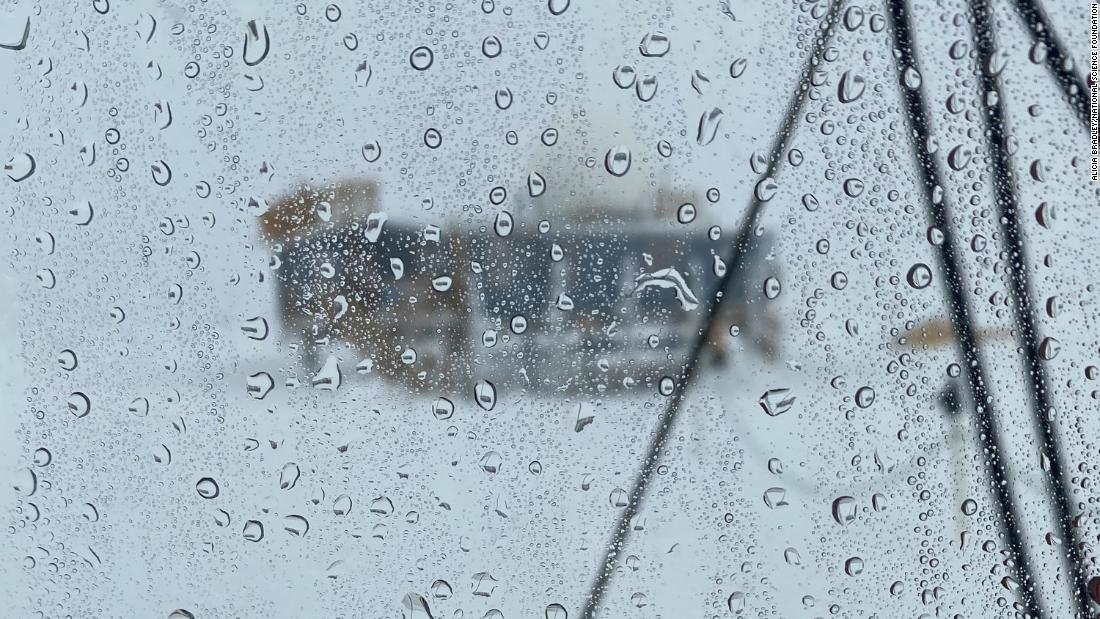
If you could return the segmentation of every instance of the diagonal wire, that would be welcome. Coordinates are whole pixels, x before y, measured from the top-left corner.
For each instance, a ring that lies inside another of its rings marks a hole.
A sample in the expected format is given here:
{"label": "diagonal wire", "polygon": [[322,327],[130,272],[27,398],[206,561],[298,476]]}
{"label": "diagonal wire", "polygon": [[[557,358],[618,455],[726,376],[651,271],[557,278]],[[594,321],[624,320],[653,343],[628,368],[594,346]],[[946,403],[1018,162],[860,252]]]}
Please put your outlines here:
{"label": "diagonal wire", "polygon": [[904,101],[906,117],[912,131],[916,157],[931,223],[943,233],[942,242],[936,245],[945,279],[944,284],[950,300],[951,317],[965,364],[980,437],[982,443],[984,460],[1001,521],[1001,528],[1015,563],[1015,577],[1019,584],[1016,592],[1032,618],[1045,616],[1026,551],[1019,534],[1020,519],[1013,498],[1013,487],[1006,475],[1000,431],[994,418],[995,413],[975,335],[969,304],[964,294],[962,275],[955,252],[955,241],[942,192],[941,176],[938,165],[929,150],[930,131],[926,112],[927,108],[920,85],[905,84],[907,71],[919,71],[906,0],[886,0],[887,11],[891,19],[900,86]]}
{"label": "diagonal wire", "polygon": [[1045,47],[1045,63],[1059,85],[1079,120],[1087,130],[1090,126],[1091,98],[1090,90],[1083,79],[1074,71],[1072,60],[1054,31],[1046,14],[1038,0],[1014,0],[1014,4],[1020,16],[1024,21],[1034,40]]}
{"label": "diagonal wire", "polygon": [[1075,599],[1080,618],[1090,617],[1085,573],[1067,491],[1067,479],[1057,434],[1051,424],[1050,416],[1053,411],[1051,393],[1044,366],[1038,351],[1041,336],[1037,327],[1028,273],[1030,263],[1020,225],[1015,181],[1010,156],[1005,145],[1008,134],[1000,81],[992,64],[996,45],[991,6],[988,0],[970,0],[978,58],[980,87],[984,103],[982,107],[986,128],[985,136],[990,150],[994,194],[1006,250],[1009,254],[1008,280],[1014,301],[1013,310],[1016,322],[1017,339],[1024,353],[1033,411],[1032,415],[1041,440],[1040,449],[1049,464],[1047,479],[1053,499],[1053,506],[1064,548],[1063,558],[1071,592]]}
{"label": "diagonal wire", "polygon": [[[594,578],[581,614],[581,619],[594,619],[616,566],[618,556],[625,544],[629,528],[643,501],[666,440],[679,414],[683,401],[720,310],[730,284],[741,272],[746,254],[754,240],[753,232],[758,225],[763,211],[764,201],[755,190],[753,198],[739,228],[737,236],[726,259],[727,270],[705,301],[704,323],[699,330],[682,373],[680,385],[670,397],[633,483],[628,504],[617,519],[603,566]],[[797,89],[789,101],[783,123],[772,145],[764,178],[774,178],[810,89],[810,74],[821,59],[822,53],[832,37],[844,0],[833,0],[815,36],[812,47],[800,74]]]}

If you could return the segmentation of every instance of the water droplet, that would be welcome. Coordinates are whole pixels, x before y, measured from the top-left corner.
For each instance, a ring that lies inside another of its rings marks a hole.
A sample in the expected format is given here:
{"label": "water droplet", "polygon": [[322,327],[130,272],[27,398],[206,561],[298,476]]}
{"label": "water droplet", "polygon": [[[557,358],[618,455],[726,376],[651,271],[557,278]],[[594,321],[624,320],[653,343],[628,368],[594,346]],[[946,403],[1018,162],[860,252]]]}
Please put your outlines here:
{"label": "water droplet", "polygon": [[1041,359],[1045,361],[1049,361],[1055,359],[1061,351],[1062,347],[1061,343],[1057,338],[1047,336],[1043,339],[1039,346],[1038,352]]}
{"label": "water droplet", "polygon": [[258,542],[262,540],[264,536],[264,528],[262,523],[257,520],[249,520],[245,522],[242,530],[242,534],[245,540],[252,542]]}
{"label": "water droplet", "polygon": [[962,502],[961,508],[963,515],[971,516],[977,512],[978,507],[976,502],[972,499],[967,499]]}
{"label": "water droplet", "polygon": [[758,402],[766,414],[773,417],[788,412],[793,405],[796,399],[791,393],[791,389],[781,388],[767,390],[760,398]]}
{"label": "water droplet", "polygon": [[441,397],[436,399],[432,405],[431,410],[434,417],[439,420],[446,420],[452,418],[454,411],[454,405],[452,401],[443,397]]}
{"label": "water droplet", "polygon": [[430,128],[425,131],[423,138],[424,144],[431,149],[436,149],[442,144],[442,136],[438,129],[434,128]]}
{"label": "water droplet", "polygon": [[766,490],[763,496],[763,500],[766,506],[772,509],[776,509],[780,507],[790,505],[785,499],[786,491],[783,487],[771,487]]}
{"label": "water droplet", "polygon": [[831,510],[834,520],[839,524],[846,526],[856,519],[857,509],[857,505],[855,499],[850,496],[840,496],[833,501]]}
{"label": "water droplet", "polygon": [[213,499],[219,496],[220,492],[219,484],[212,478],[208,477],[204,477],[199,479],[195,487],[199,496],[205,499]]}
{"label": "water droplet", "polygon": [[656,76],[652,75],[647,75],[639,78],[635,83],[635,89],[636,95],[640,101],[647,102],[653,99],[658,89],[658,81]]}
{"label": "water droplet", "polygon": [[843,19],[844,27],[850,31],[856,31],[864,21],[864,10],[858,6],[849,6],[845,12]]}
{"label": "water droplet", "polygon": [[516,335],[524,333],[527,329],[528,325],[526,318],[522,315],[515,315],[510,321],[510,328]]}
{"label": "water droplet", "polygon": [[902,74],[902,83],[907,89],[914,90],[920,87],[922,80],[921,75],[914,67],[906,67]]}
{"label": "water droplet", "polygon": [[1039,159],[1035,159],[1030,165],[1029,170],[1030,175],[1035,181],[1044,182],[1046,177],[1045,168]]}
{"label": "water droplet", "polygon": [[395,280],[400,280],[404,274],[404,262],[399,258],[394,257],[389,259],[389,263],[391,271],[395,278]]}
{"label": "water droplet", "polygon": [[763,288],[764,295],[767,299],[772,300],[778,297],[781,292],[782,287],[780,281],[775,277],[769,277],[764,281]]}
{"label": "water droplet", "polygon": [[537,172],[531,172],[528,177],[527,183],[530,197],[532,198],[541,196],[546,190],[546,183],[544,178]]}
{"label": "water droplet", "polygon": [[85,226],[90,224],[94,216],[94,209],[89,201],[82,201],[70,207],[67,212],[75,224],[79,226]]}
{"label": "water droplet", "polygon": [[47,231],[40,231],[35,234],[34,239],[45,255],[51,255],[54,253],[56,244],[54,235]]}
{"label": "water droplet", "polygon": [[23,467],[12,473],[10,480],[11,488],[20,495],[26,497],[32,496],[36,492],[38,485],[37,475],[29,468]]}
{"label": "water droplet", "polygon": [[74,370],[78,365],[77,358],[75,352],[70,349],[63,349],[58,355],[57,361],[62,370],[69,371]]}
{"label": "water droplet", "polygon": [[274,388],[274,382],[271,376],[265,372],[259,372],[249,376],[246,381],[246,390],[249,395],[255,399],[259,400],[264,398]]}
{"label": "water droplet", "polygon": [[361,150],[362,157],[366,162],[371,163],[375,162],[381,157],[381,149],[380,144],[376,141],[364,145]]}
{"label": "water droplet", "polygon": [[696,216],[696,209],[694,204],[688,203],[684,203],[679,208],[677,212],[677,220],[682,224],[688,224],[695,220]]}
{"label": "water droplet", "polygon": [[838,86],[838,100],[842,103],[851,103],[859,99],[865,91],[866,85],[864,78],[850,71],[845,71],[841,77]]}
{"label": "water droplet", "polygon": [[284,518],[284,530],[293,536],[298,537],[304,537],[309,529],[309,523],[305,517],[298,515],[289,515]]}
{"label": "water droplet", "polygon": [[636,71],[632,65],[626,64],[624,65],[619,65],[614,69],[612,75],[613,81],[620,89],[628,89],[635,85],[636,77]]}
{"label": "water droplet", "polygon": [[557,16],[561,15],[570,7],[570,0],[548,0],[548,8],[551,14]]}
{"label": "water droplet", "polygon": [[642,56],[649,57],[662,57],[668,53],[670,49],[670,41],[666,35],[660,32],[654,32],[645,35],[639,45],[639,50]]}
{"label": "water droplet", "polygon": [[727,266],[724,260],[718,255],[713,255],[713,261],[712,268],[713,272],[716,277],[724,277],[727,271]]}
{"label": "water droplet", "polygon": [[844,181],[843,188],[845,194],[852,198],[859,197],[863,192],[865,187],[863,181],[857,178],[849,178]]}
{"label": "water droplet", "polygon": [[779,187],[777,182],[771,176],[761,179],[756,185],[754,191],[755,197],[762,202],[766,202],[772,199],[778,191]]}
{"label": "water droplet", "polygon": [[474,387],[474,393],[475,401],[479,407],[486,411],[491,411],[495,405],[497,396],[496,389],[492,382],[485,380],[479,380]]}
{"label": "water droplet", "polygon": [[269,333],[268,322],[262,317],[254,317],[245,321],[240,330],[249,338],[260,341],[265,339]]}
{"label": "water droplet", "polygon": [[512,215],[506,211],[501,211],[496,217],[494,224],[494,230],[497,235],[501,237],[506,237],[510,235],[514,226],[514,221]]}
{"label": "water droplet", "polygon": [[446,292],[450,290],[454,280],[449,276],[440,276],[432,279],[432,288],[437,292]]}
{"label": "water droplet", "polygon": [[434,617],[430,609],[426,600],[419,594],[410,592],[405,595],[402,601],[402,605],[404,608],[402,615],[403,619],[433,619]]}
{"label": "water droplet", "polygon": [[864,561],[859,557],[851,557],[845,561],[844,569],[846,574],[849,576],[858,576],[864,571]]}
{"label": "water droplet", "polygon": [[965,168],[971,161],[973,154],[971,150],[968,146],[959,144],[950,150],[947,159],[949,166],[954,170],[959,171]]}
{"label": "water droplet", "polygon": [[369,84],[373,72],[370,64],[364,60],[356,67],[354,74],[354,80],[357,87],[364,88]]}
{"label": "water droplet", "polygon": [[665,376],[660,379],[658,386],[658,392],[663,396],[668,397],[675,391],[675,383],[674,379],[668,376]]}
{"label": "water droplet", "polygon": [[[14,51],[19,51],[25,49],[30,34],[31,26],[30,14],[26,14],[21,28],[19,27],[14,27],[10,29],[5,28],[4,37],[3,42],[0,42],[0,49],[4,49]],[[6,19],[13,20],[9,23],[13,26],[18,23],[17,18],[19,14],[17,11],[16,16],[6,16]]]}
{"label": "water droplet", "polygon": [[[474,596],[485,597],[491,597],[498,583],[497,579],[487,572],[478,572],[472,576],[472,590]],[[502,614],[499,619],[504,619]]]}
{"label": "water droplet", "polygon": [[614,488],[609,495],[609,503],[616,508],[626,508],[629,504],[629,495],[623,488]]}
{"label": "water droplet", "polygon": [[868,408],[874,402],[875,396],[875,391],[870,386],[864,386],[857,390],[855,397],[856,404],[861,408]]}
{"label": "water droplet", "polygon": [[382,515],[384,516],[389,515],[395,510],[392,502],[388,497],[384,496],[374,497],[368,510],[372,513]]}
{"label": "water droplet", "polygon": [[337,516],[344,516],[350,513],[352,506],[351,498],[348,495],[344,494],[339,496],[334,500],[333,507],[333,513]]}
{"label": "water droplet", "polygon": [[609,173],[616,177],[620,177],[624,175],[629,171],[631,164],[631,154],[627,146],[619,145],[608,150],[605,156],[605,167]]}
{"label": "water droplet", "polygon": [[293,488],[299,480],[301,473],[300,468],[295,462],[288,462],[281,468],[279,478],[279,485],[280,489],[287,490]]}
{"label": "water droplet", "polygon": [[506,110],[513,104],[513,94],[509,88],[505,87],[496,90],[494,96],[494,100],[497,107],[501,110]]}
{"label": "water droplet", "polygon": [[564,257],[564,251],[562,247],[556,243],[553,243],[551,249],[551,258],[553,262],[560,262]]}
{"label": "water droplet", "polygon": [[376,243],[380,237],[382,233],[384,225],[388,219],[388,214],[378,212],[368,214],[366,225],[364,231],[364,236],[369,243]]}
{"label": "water droplet", "polygon": [[701,71],[695,70],[692,75],[691,82],[692,87],[699,95],[704,95],[708,89],[709,91],[710,79],[704,75]]}
{"label": "water droplet", "polygon": [[747,58],[737,58],[730,64],[729,71],[730,76],[735,79],[741,77],[744,73],[747,67]]}
{"label": "water droplet", "polygon": [[132,400],[126,409],[130,414],[141,417],[144,417],[148,415],[150,408],[150,404],[148,399],[144,397],[137,397]]}
{"label": "water droplet", "polygon": [[81,418],[89,414],[91,405],[90,400],[86,394],[80,391],[71,393],[67,401],[67,407],[70,413],[76,417]]}
{"label": "water droplet", "polygon": [[33,455],[32,461],[35,466],[42,467],[49,465],[52,460],[52,454],[47,448],[37,448]]}
{"label": "water droplet", "polygon": [[928,265],[921,263],[916,263],[909,270],[906,277],[907,281],[912,288],[917,289],[923,289],[929,286],[932,280],[932,272]]}
{"label": "water droplet", "polygon": [[673,266],[650,273],[643,273],[635,278],[635,288],[631,294],[636,295],[649,288],[669,289],[673,290],[676,299],[684,311],[691,311],[697,308],[699,303],[698,299],[690,288],[682,275]]}
{"label": "water droplet", "polygon": [[36,169],[36,162],[33,156],[28,153],[22,153],[11,157],[3,167],[5,173],[13,182],[20,182],[28,178],[33,175]]}
{"label": "water droplet", "polygon": [[251,20],[247,23],[247,27],[242,52],[242,57],[246,66],[255,66],[262,62],[267,56],[270,50],[270,36],[266,25],[259,26],[255,20]]}
{"label": "water droplet", "polygon": [[481,48],[484,55],[488,58],[495,58],[501,54],[502,50],[502,45],[498,37],[491,35],[483,39]]}
{"label": "water droplet", "polygon": [[434,59],[434,55],[431,49],[425,46],[421,46],[414,49],[410,55],[410,63],[413,68],[419,71],[424,71],[432,66]]}
{"label": "water droplet", "polygon": [[498,452],[490,451],[483,456],[479,463],[480,468],[484,471],[491,474],[495,474],[499,471],[503,461]]}
{"label": "water droplet", "polygon": [[1057,219],[1056,214],[1056,210],[1054,205],[1044,201],[1040,204],[1035,213],[1036,219],[1040,225],[1047,229],[1051,229]]}
{"label": "water droplet", "polygon": [[491,348],[495,346],[497,342],[497,332],[492,329],[487,329],[483,334],[482,339],[483,345],[487,348]]}
{"label": "water droplet", "polygon": [[431,594],[433,598],[443,600],[450,599],[453,594],[453,588],[447,581],[440,579],[433,582],[430,588]]}
{"label": "water droplet", "polygon": [[697,140],[698,144],[705,146],[710,144],[716,136],[718,128],[724,113],[720,108],[715,107],[708,112],[704,112],[700,118],[697,134]]}

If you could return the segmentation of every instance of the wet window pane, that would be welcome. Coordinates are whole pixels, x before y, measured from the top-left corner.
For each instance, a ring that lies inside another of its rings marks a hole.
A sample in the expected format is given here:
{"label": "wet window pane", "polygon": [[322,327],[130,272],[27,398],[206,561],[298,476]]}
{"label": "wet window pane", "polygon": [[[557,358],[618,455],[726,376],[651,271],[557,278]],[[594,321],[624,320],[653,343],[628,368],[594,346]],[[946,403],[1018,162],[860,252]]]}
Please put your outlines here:
{"label": "wet window pane", "polygon": [[0,573],[12,617],[386,617],[475,619],[633,617],[1082,617],[1100,611],[1096,469],[1100,367],[1096,183],[1090,180],[1090,112],[1095,98],[1089,6],[1061,0],[704,1],[608,3],[589,0],[335,3],[93,2],[65,7],[19,0],[0,7],[0,134],[3,138],[0,399],[5,518]]}

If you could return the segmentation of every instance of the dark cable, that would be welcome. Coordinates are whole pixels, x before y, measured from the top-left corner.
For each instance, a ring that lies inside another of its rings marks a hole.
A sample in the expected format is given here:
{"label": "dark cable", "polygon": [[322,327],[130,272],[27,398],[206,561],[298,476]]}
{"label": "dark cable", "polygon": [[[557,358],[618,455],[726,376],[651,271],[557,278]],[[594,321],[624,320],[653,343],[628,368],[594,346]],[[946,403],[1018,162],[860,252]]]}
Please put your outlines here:
{"label": "dark cable", "polygon": [[1091,95],[1086,83],[1073,69],[1071,59],[1060,42],[1038,0],[1014,0],[1017,11],[1025,23],[1034,40],[1045,47],[1046,54],[1045,63],[1059,85],[1082,125],[1088,130],[1090,126],[1090,117]]}
{"label": "dark cable", "polygon": [[943,189],[938,165],[928,149],[930,134],[923,92],[919,86],[911,87],[904,83],[904,74],[907,69],[919,71],[906,0],[887,0],[886,5],[891,19],[900,88],[904,101],[907,119],[913,134],[913,143],[931,223],[944,235],[942,241],[936,246],[945,278],[943,283],[949,298],[953,327],[959,335],[958,341],[972,392],[976,421],[990,484],[998,509],[1003,533],[1015,563],[1015,576],[1019,583],[1017,592],[1031,617],[1039,618],[1044,616],[1026,550],[1019,535],[1020,517],[1014,504],[1012,484],[1005,474],[1002,443],[994,417],[993,402],[989,393],[967,299],[964,295],[963,277],[955,254],[955,241],[948,217],[945,199],[936,197],[936,188]]}
{"label": "dark cable", "polygon": [[1016,323],[1017,340],[1024,353],[1033,410],[1033,419],[1041,440],[1040,448],[1049,463],[1048,481],[1064,549],[1063,558],[1071,592],[1075,599],[1080,618],[1090,617],[1085,575],[1067,492],[1066,473],[1063,467],[1057,434],[1052,427],[1050,417],[1053,410],[1049,385],[1039,352],[1040,336],[1036,323],[1028,272],[1029,260],[1020,226],[1015,180],[1006,146],[1007,132],[1000,82],[991,65],[996,44],[989,0],[969,0],[974,23],[974,36],[978,57],[980,87],[981,93],[993,93],[994,97],[984,97],[982,108],[987,131],[985,135],[990,152],[994,194],[1006,250],[1009,255],[1006,272],[1014,301],[1013,310]]}
{"label": "dark cable", "polygon": [[[619,554],[625,544],[629,528],[645,497],[649,483],[661,455],[661,451],[681,409],[681,405],[707,343],[708,337],[720,312],[720,306],[731,283],[742,271],[744,258],[753,240],[754,232],[760,221],[764,203],[755,190],[752,201],[740,225],[737,236],[726,259],[727,268],[724,275],[704,301],[704,323],[698,332],[682,372],[680,384],[669,399],[632,486],[629,503],[617,520],[604,564],[594,579],[580,615],[582,619],[593,619],[605,594]],[[764,178],[774,176],[792,134],[810,88],[810,75],[831,38],[844,0],[833,0],[814,39],[813,45],[800,75],[796,91],[789,102],[783,124],[772,145]]]}

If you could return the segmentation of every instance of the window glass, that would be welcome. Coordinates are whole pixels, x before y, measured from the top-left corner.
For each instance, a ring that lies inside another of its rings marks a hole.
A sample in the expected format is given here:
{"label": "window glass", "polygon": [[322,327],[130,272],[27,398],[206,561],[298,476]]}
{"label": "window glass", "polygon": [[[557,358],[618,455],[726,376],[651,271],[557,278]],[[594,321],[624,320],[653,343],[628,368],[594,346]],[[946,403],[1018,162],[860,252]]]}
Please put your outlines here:
{"label": "window glass", "polygon": [[94,0],[70,6],[22,0],[0,7],[1,187],[0,452],[5,478],[1,579],[12,617],[392,617],[490,619],[529,617],[1089,617],[1100,603],[1096,574],[1097,322],[1097,184],[1089,180],[1089,6],[1068,1],[645,1],[191,2]]}

